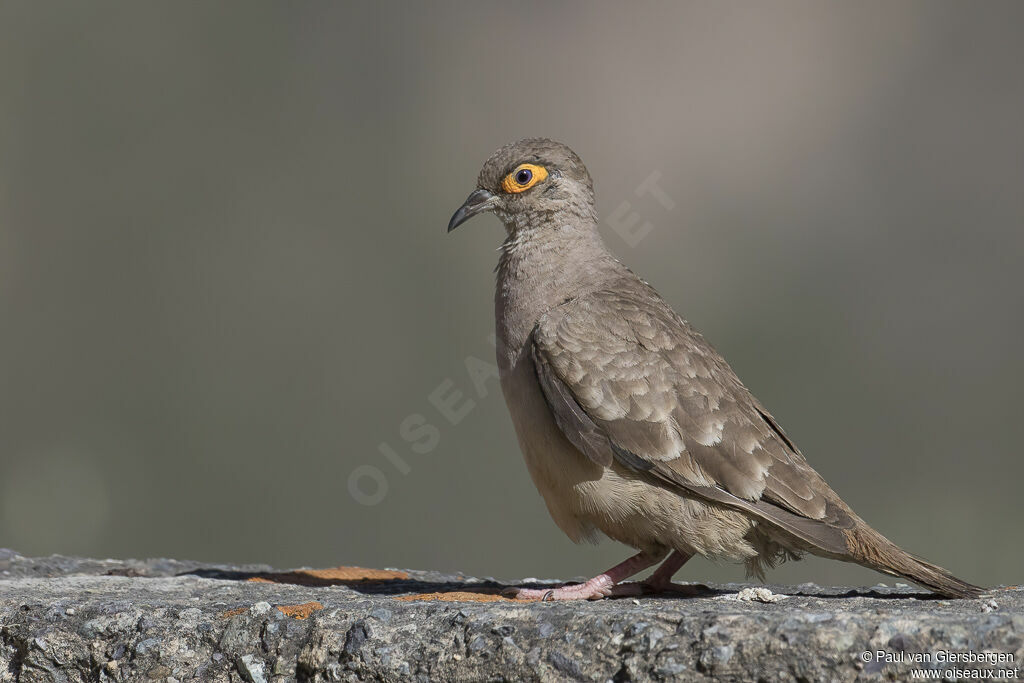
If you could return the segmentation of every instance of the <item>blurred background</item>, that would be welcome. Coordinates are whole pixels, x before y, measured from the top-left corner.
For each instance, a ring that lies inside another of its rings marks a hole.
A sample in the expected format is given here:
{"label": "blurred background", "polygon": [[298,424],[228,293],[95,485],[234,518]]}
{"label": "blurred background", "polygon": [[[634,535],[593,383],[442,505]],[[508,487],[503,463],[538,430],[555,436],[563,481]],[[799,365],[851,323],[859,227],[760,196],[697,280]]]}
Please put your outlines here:
{"label": "blurred background", "polygon": [[[493,271],[503,230],[495,217],[480,217],[448,237],[444,229],[494,148],[525,136],[547,136],[569,143],[590,167],[609,245],[717,347],[846,501],[891,539],[978,584],[1014,583],[1022,580],[1024,313],[1024,4],[882,2],[365,4],[289,3],[5,3],[0,6],[0,544],[31,556],[51,553],[269,563],[281,567],[348,564],[438,569],[504,579],[577,576],[596,572],[632,553],[613,543],[576,547],[551,523],[523,465],[497,381],[492,377]],[[811,559],[773,571],[770,581],[867,584],[892,580],[851,565]],[[685,580],[739,580],[742,568],[694,560],[678,575]],[[652,174],[668,200],[636,191]]]}

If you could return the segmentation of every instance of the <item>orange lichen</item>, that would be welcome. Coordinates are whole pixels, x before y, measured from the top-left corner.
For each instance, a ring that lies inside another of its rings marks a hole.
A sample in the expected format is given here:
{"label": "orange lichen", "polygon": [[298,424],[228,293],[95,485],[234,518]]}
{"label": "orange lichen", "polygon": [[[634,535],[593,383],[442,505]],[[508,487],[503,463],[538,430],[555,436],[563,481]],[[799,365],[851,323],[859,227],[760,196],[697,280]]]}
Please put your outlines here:
{"label": "orange lichen", "polygon": [[316,570],[299,570],[299,572],[321,579],[327,580],[350,581],[371,581],[400,579],[401,580],[409,579],[409,574],[403,571],[372,569],[342,566],[336,568]]}
{"label": "orange lichen", "polygon": [[373,569],[345,566],[326,569],[305,569],[288,572],[258,574],[245,580],[252,582],[288,584],[316,587],[359,584],[386,581],[410,579],[408,573],[400,571]]}
{"label": "orange lichen", "polygon": [[221,614],[221,618],[229,618],[243,614],[248,612],[248,608],[244,607],[240,607],[233,609],[229,610]]}
{"label": "orange lichen", "polygon": [[317,601],[310,602],[294,605],[281,605],[275,606],[278,610],[287,616],[300,620],[304,620],[311,616],[314,612],[319,611],[324,609],[324,605]]}

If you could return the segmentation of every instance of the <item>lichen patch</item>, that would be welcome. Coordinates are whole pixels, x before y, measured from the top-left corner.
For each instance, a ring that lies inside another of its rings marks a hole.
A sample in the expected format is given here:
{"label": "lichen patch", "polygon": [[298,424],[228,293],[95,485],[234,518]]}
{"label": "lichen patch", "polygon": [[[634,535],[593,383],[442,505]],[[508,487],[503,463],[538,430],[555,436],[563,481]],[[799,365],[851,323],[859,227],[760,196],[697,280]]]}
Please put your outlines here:
{"label": "lichen patch", "polygon": [[314,613],[324,609],[324,605],[316,600],[310,602],[293,605],[281,605],[275,606],[279,611],[289,617],[299,620],[303,620],[308,618]]}

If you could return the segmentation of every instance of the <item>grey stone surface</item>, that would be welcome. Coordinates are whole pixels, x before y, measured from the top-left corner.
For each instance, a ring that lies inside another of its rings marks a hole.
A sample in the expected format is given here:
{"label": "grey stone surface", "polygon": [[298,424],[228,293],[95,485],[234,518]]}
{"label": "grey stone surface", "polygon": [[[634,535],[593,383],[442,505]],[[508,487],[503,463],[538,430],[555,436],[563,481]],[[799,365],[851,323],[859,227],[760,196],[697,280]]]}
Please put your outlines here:
{"label": "grey stone surface", "polygon": [[[911,668],[1018,669],[1017,678],[1024,676],[1024,589],[994,589],[987,599],[963,601],[937,600],[912,587],[837,588],[768,586],[772,593],[739,585],[717,585],[697,599],[661,596],[582,603],[522,603],[492,600],[499,584],[465,577],[410,570],[408,577],[363,582],[303,572],[275,573],[263,566],[229,567],[168,560],[129,561],[23,557],[0,549],[0,681],[246,681],[250,682],[358,680],[569,680],[592,681],[665,680],[788,681],[909,679]],[[993,653],[1013,656],[1011,663],[885,663],[874,657],[879,650],[889,653]],[[492,601],[407,599],[451,592]]]}

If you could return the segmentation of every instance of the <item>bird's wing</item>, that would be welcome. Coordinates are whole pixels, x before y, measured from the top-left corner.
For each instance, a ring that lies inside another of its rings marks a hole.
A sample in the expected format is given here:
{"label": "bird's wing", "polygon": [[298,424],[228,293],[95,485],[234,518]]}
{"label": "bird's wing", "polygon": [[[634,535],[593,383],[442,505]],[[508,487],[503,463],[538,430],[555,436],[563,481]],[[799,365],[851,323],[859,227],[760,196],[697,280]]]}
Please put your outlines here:
{"label": "bird's wing", "polygon": [[669,488],[748,512],[823,550],[844,555],[847,546],[841,530],[854,526],[848,510],[741,382],[720,355],[646,284],[633,280],[625,285],[583,295],[549,311],[539,321],[533,333],[533,359],[543,392],[559,428],[574,445],[594,461],[607,467],[614,461]]}

